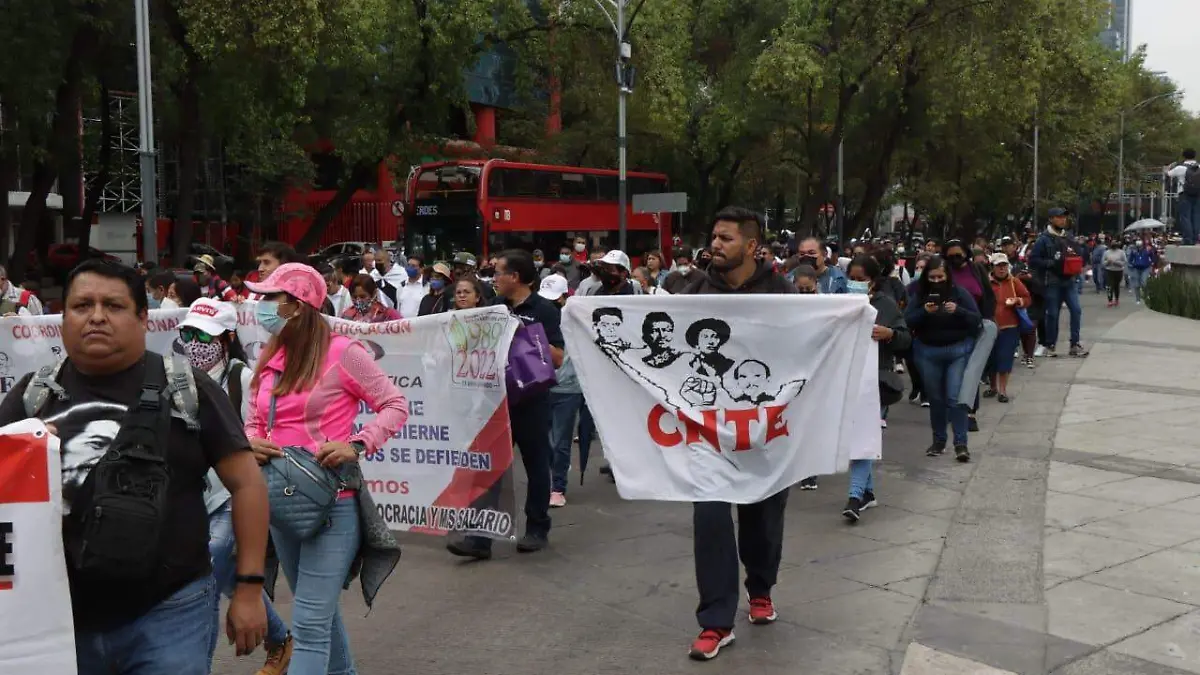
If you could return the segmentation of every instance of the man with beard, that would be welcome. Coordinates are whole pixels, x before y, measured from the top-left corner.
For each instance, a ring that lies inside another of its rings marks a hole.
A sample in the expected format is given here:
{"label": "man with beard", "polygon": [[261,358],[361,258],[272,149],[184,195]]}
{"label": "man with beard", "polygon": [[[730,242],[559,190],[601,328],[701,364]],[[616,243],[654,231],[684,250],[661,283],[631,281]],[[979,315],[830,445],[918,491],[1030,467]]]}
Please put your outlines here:
{"label": "man with beard", "polygon": [[644,319],[642,329],[643,340],[651,352],[641,360],[650,367],[660,369],[670,366],[684,354],[672,345],[674,337],[674,321],[667,313],[659,311],[648,312]]}
{"label": "man with beard", "polygon": [[[694,504],[694,555],[700,601],[696,613],[701,632],[692,645],[690,655],[693,659],[706,660],[716,657],[721,648],[734,642],[733,628],[738,607],[739,555],[746,568],[746,591],[749,597],[751,624],[771,624],[778,617],[769,593],[776,582],[782,551],[783,527],[788,488],[758,503],[737,505],[739,533],[735,528],[729,502],[698,502]],[[683,294],[783,294],[796,293],[795,287],[765,263],[754,259],[762,239],[762,225],[757,214],[744,208],[728,207],[715,214],[711,241],[711,264],[706,274],[683,290]]]}

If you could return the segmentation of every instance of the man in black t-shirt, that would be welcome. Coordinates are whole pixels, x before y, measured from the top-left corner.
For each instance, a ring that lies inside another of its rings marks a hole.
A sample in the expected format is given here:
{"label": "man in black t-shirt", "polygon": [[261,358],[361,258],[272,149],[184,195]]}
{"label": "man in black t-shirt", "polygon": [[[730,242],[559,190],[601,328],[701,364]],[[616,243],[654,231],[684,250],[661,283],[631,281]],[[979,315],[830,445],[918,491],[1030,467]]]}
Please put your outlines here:
{"label": "man in black t-shirt", "polygon": [[[266,486],[251,453],[238,416],[222,389],[201,371],[194,371],[200,431],[190,431],[183,420],[173,416],[164,446],[170,476],[166,496],[166,511],[157,547],[158,563],[152,573],[141,579],[114,579],[78,569],[83,514],[90,512],[93,483],[87,480],[141,394],[148,362],[162,357],[145,351],[147,300],[143,280],[130,268],[97,260],[85,262],[72,272],[67,282],[62,334],[68,358],[57,377],[68,398],[49,397],[39,415],[62,441],[64,518],[63,533],[73,610],[78,669],[81,674],[170,673],[174,675],[206,674],[218,599],[210,567],[207,514],[203,499],[206,472],[212,466],[231,493],[236,534],[238,586],[228,612],[227,629],[240,654],[248,654],[262,642],[266,629],[265,610],[261,599],[268,516]],[[33,374],[23,378],[0,404],[0,425],[27,418],[23,398]]]}
{"label": "man in black t-shirt", "polygon": [[[517,552],[535,552],[547,547],[550,527],[549,504],[551,488],[550,469],[551,447],[549,438],[550,413],[548,392],[529,396],[509,408],[511,432],[514,443],[519,449],[528,480],[525,510],[527,521],[525,534],[517,543]],[[495,273],[496,297],[489,305],[506,305],[522,325],[541,324],[549,344],[554,368],[561,367],[563,360],[564,340],[561,329],[560,311],[554,303],[532,291],[532,285],[539,280],[532,256],[528,251],[513,249],[499,253]],[[471,536],[448,544],[447,549],[455,555],[483,559],[491,558],[491,539]]]}

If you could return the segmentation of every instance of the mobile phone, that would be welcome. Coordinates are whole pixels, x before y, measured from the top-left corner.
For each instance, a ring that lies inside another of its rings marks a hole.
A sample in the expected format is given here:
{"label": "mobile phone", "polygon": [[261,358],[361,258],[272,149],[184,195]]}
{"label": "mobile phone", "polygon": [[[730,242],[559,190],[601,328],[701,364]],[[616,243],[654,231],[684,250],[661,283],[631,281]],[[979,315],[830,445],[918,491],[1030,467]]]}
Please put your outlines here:
{"label": "mobile phone", "polygon": [[924,303],[931,303],[939,305],[944,304],[944,299],[940,293],[931,293],[926,296]]}

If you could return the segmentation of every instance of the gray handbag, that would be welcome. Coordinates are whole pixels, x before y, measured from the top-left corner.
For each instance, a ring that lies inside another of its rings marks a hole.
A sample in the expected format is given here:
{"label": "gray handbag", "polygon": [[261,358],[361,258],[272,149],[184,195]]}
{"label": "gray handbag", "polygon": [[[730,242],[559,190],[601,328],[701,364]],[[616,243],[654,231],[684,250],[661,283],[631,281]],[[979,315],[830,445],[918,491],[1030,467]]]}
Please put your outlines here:
{"label": "gray handbag", "polygon": [[[301,540],[311,538],[328,522],[330,513],[338,498],[339,492],[347,487],[338,474],[322,466],[313,454],[298,446],[284,446],[283,456],[273,458],[261,468],[268,487],[270,522],[272,526]],[[272,395],[268,420],[268,440],[274,425],[276,408],[276,397]]]}

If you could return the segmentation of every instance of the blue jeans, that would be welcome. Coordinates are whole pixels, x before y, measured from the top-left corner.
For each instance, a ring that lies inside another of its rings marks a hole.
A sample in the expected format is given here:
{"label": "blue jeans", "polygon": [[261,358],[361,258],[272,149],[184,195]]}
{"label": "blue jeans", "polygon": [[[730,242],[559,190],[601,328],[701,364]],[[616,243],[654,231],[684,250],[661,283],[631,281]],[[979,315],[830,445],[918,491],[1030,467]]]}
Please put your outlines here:
{"label": "blue jeans", "polygon": [[1196,245],[1200,227],[1200,197],[1192,197],[1180,193],[1178,199],[1178,222],[1183,245]]}
{"label": "blue jeans", "polygon": [[849,497],[862,500],[866,492],[874,493],[873,472],[873,460],[866,459],[850,460],[849,475]]}
{"label": "blue jeans", "polygon": [[1135,301],[1140,303],[1142,299],[1142,290],[1149,276],[1150,268],[1143,269],[1129,268],[1129,280],[1135,297]]}
{"label": "blue jeans", "polygon": [[209,575],[189,583],[136,620],[112,630],[95,632],[77,631],[75,636],[78,675],[205,675],[209,674],[210,641],[218,596],[214,579]]}
{"label": "blue jeans", "polygon": [[330,513],[330,523],[309,539],[299,540],[273,527],[271,532],[280,564],[294,596],[292,619],[293,654],[288,675],[353,675],[356,671],[352,660],[348,638],[339,611],[340,594],[359,546],[360,536],[356,499],[339,499]]}
{"label": "blue jeans", "polygon": [[[549,395],[551,420],[550,439],[552,454],[551,458],[552,492],[566,493],[567,488],[576,416],[583,403],[582,393],[560,393],[551,391]],[[586,438],[580,433],[581,449],[587,447],[582,444]]]}
{"label": "blue jeans", "polygon": [[1106,275],[1102,264],[1092,264],[1093,279],[1098,294],[1106,290]]}
{"label": "blue jeans", "polygon": [[930,403],[930,420],[935,444],[945,445],[947,438],[946,428],[948,423],[953,427],[953,441],[955,445],[968,445],[968,409],[957,404],[956,398],[961,387],[966,367],[974,346],[974,339],[967,339],[960,342],[945,346],[930,346],[914,340],[914,355],[918,363],[921,374],[925,399]]}
{"label": "blue jeans", "polygon": [[[218,593],[226,597],[231,597],[235,586],[236,567],[235,542],[231,513],[231,500],[227,500],[220,508],[209,516],[209,529],[210,535],[209,548],[212,559],[213,573]],[[272,645],[283,644],[288,636],[287,626],[275,610],[269,597],[264,589],[263,596],[268,623],[267,642]],[[215,650],[222,628],[220,619],[218,602],[216,607],[217,617],[213,625],[212,649]]]}
{"label": "blue jeans", "polygon": [[1077,285],[1071,280],[1066,280],[1059,283],[1048,283],[1045,288],[1045,314],[1046,332],[1044,344],[1047,347],[1055,347],[1058,341],[1059,331],[1059,319],[1062,305],[1065,300],[1070,316],[1070,345],[1079,344],[1082,314]]}

